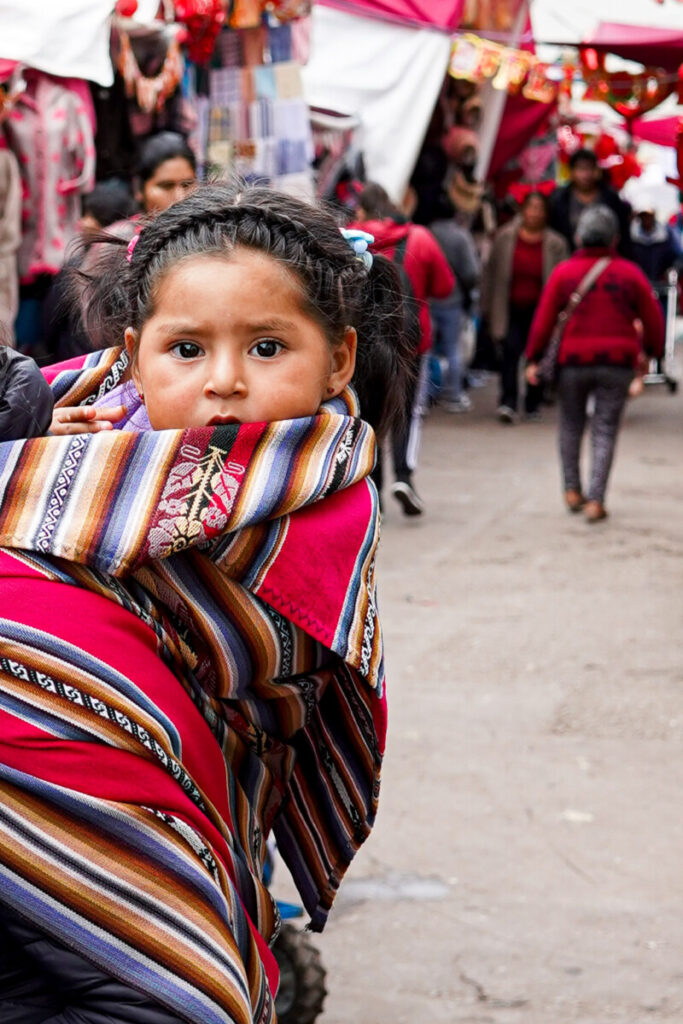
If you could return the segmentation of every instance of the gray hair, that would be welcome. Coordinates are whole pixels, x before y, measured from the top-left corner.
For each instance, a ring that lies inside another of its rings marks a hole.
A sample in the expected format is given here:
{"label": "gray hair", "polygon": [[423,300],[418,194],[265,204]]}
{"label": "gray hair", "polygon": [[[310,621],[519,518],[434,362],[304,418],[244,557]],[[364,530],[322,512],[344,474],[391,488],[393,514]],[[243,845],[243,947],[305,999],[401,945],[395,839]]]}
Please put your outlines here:
{"label": "gray hair", "polygon": [[576,242],[581,247],[589,248],[593,247],[608,248],[616,243],[619,233],[619,227],[616,215],[610,208],[604,205],[592,205],[582,212],[579,218],[576,230]]}

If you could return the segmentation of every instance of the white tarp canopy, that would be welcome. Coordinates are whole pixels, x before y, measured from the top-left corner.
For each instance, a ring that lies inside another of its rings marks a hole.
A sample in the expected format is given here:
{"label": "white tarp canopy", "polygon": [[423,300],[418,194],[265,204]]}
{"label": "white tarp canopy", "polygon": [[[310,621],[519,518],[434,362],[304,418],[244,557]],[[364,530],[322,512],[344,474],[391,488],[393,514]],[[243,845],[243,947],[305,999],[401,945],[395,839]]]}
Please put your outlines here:
{"label": "white tarp canopy", "polygon": [[381,184],[395,201],[401,201],[418,155],[448,67],[451,45],[449,34],[430,29],[418,29],[358,16],[316,5],[313,10],[312,57],[303,71],[305,97],[311,106],[358,116],[361,123],[359,143],[364,154],[368,178]]}
{"label": "white tarp canopy", "polygon": [[[622,24],[641,25],[651,28],[674,29],[683,27],[683,4],[670,0],[660,4],[652,0],[584,0],[572,0],[571,4],[562,0],[532,0],[530,9],[534,38],[541,48],[543,43],[550,42],[576,44],[588,38],[597,28],[600,22],[618,22]],[[541,49],[539,56],[545,58]]]}
{"label": "white tarp canopy", "polygon": [[18,61],[49,74],[90,80],[104,86],[111,85],[114,79],[110,55],[110,21],[114,0],[0,0],[0,58]]}

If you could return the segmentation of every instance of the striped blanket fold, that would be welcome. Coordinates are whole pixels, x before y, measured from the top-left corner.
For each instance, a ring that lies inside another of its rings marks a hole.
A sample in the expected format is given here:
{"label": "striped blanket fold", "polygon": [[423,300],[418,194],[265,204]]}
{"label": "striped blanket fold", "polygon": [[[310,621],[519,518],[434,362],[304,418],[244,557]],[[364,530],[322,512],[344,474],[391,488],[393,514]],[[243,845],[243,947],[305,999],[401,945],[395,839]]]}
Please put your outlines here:
{"label": "striped blanket fold", "polygon": [[[3,901],[102,967],[197,1024],[243,1024],[272,1021],[276,971],[268,947],[279,925],[276,906],[262,882],[266,836],[273,830],[316,930],[322,928],[344,871],[374,822],[385,728],[382,645],[375,600],[374,561],[378,535],[377,495],[367,478],[374,461],[374,438],[349,391],[310,419],[159,432],[125,430],[0,444],[0,909]],[[91,403],[117,387],[125,372],[125,354],[111,349],[55,375],[52,385],[59,404]]]}

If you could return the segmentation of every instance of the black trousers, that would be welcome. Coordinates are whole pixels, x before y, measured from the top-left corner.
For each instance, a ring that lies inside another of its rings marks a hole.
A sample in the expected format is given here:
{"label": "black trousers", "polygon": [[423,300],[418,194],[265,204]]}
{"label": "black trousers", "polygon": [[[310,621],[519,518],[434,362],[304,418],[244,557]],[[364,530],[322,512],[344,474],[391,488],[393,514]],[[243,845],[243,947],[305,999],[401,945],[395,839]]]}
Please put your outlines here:
{"label": "black trousers", "polygon": [[106,974],[79,955],[45,934],[13,911],[0,904],[0,1024],[183,1024],[183,1020],[142,994]]}
{"label": "black trousers", "polygon": [[[405,394],[405,409],[404,418],[399,428],[395,429],[391,441],[394,476],[397,481],[411,483],[413,472],[416,468],[421,438],[422,422],[420,403],[425,400],[424,389],[424,373],[426,369],[423,357],[417,356],[414,360]],[[372,479],[381,495],[384,479],[384,471],[382,451],[378,445],[376,466],[372,473]]]}
{"label": "black trousers", "polygon": [[[520,362],[524,353],[534,313],[536,307],[524,308],[510,307],[508,332],[502,344],[501,363],[501,388],[500,405],[508,406],[516,412],[518,408]],[[537,412],[542,398],[542,387],[526,384],[524,407],[525,413],[530,414]]]}

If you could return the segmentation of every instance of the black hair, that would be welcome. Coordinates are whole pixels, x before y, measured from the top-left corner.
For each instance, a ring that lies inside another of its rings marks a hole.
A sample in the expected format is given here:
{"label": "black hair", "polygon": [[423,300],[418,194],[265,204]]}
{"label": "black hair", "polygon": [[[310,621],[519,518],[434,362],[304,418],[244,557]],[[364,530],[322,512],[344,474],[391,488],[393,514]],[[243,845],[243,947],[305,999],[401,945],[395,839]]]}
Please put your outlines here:
{"label": "black hair", "polygon": [[400,223],[406,223],[406,218],[391,201],[385,189],[377,183],[371,182],[365,185],[358,198],[359,206],[370,219],[390,219]]}
{"label": "black hair", "polygon": [[364,417],[380,435],[401,420],[412,353],[403,329],[404,315],[400,278],[392,262],[376,255],[369,270],[344,239],[332,215],[325,210],[267,188],[237,184],[200,186],[193,194],[157,215],[141,231],[130,262],[126,258],[126,240],[102,235],[110,243],[85,281],[84,305],[86,329],[97,346],[122,345],[127,326],[139,332],[154,310],[155,295],[165,274],[177,261],[199,255],[229,254],[237,245],[263,252],[285,263],[302,285],[306,312],[319,324],[331,346],[341,343],[347,326],[355,327],[358,337],[354,383]]}
{"label": "black hair", "polygon": [[591,164],[596,169],[598,165],[598,160],[594,151],[584,147],[582,147],[573,152],[570,156],[568,162],[570,170],[574,169],[578,163],[586,163]]}
{"label": "black hair", "polygon": [[159,166],[168,160],[179,158],[186,159],[196,173],[196,158],[185,137],[178,133],[169,131],[164,131],[150,137],[143,142],[140,148],[136,165],[135,176],[139,185],[143,186],[154,174]]}
{"label": "black hair", "polygon": [[130,186],[121,179],[113,178],[96,184],[92,191],[83,197],[82,204],[83,214],[92,216],[102,228],[107,227],[115,222],[128,219],[136,211],[137,207]]}

